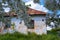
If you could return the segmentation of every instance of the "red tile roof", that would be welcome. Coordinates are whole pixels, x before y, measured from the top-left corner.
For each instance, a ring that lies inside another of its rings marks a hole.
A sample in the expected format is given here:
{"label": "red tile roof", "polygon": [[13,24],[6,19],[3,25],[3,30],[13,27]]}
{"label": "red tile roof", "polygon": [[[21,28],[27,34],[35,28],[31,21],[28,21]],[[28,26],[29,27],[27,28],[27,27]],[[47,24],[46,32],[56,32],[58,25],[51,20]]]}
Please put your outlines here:
{"label": "red tile roof", "polygon": [[29,12],[27,13],[32,15],[35,14],[47,14],[44,12],[40,11],[29,8],[27,12]]}

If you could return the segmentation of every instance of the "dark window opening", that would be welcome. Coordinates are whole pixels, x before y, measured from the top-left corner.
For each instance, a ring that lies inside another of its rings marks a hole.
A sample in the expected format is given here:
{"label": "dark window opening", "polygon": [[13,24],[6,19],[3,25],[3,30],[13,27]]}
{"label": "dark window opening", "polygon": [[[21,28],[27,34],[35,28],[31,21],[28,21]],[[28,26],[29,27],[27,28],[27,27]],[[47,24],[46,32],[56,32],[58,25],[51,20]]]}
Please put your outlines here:
{"label": "dark window opening", "polygon": [[28,23],[32,26],[28,27],[28,29],[34,29],[34,20],[32,20]]}
{"label": "dark window opening", "polygon": [[23,22],[18,23],[21,24]]}
{"label": "dark window opening", "polygon": [[41,20],[44,21],[44,19]]}

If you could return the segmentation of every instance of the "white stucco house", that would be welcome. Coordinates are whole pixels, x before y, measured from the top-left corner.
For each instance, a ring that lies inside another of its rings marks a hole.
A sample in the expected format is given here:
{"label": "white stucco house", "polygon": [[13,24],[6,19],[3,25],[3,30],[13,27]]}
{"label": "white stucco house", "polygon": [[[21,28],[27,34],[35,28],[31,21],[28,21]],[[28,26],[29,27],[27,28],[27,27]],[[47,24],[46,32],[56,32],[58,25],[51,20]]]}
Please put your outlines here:
{"label": "white stucco house", "polygon": [[[28,13],[32,18],[32,23],[34,24],[33,28],[29,28],[25,25],[24,20],[22,20],[16,17],[11,18],[11,24],[15,23],[14,30],[24,34],[28,34],[28,32],[33,32],[37,34],[47,34],[46,19],[46,14],[48,13],[48,9],[44,7],[44,6],[37,3],[32,2],[34,1],[28,1],[30,2],[26,2],[25,4],[28,8],[27,14]],[[5,14],[9,15],[10,16],[16,15],[14,16],[18,15],[13,12],[9,14],[8,14],[9,9],[10,11],[10,8],[4,8],[5,10],[4,11],[8,13]],[[11,28],[7,28],[9,29],[8,33],[10,30],[10,33],[14,32],[13,29],[12,25]],[[30,5],[30,6],[29,7],[29,5]],[[8,10],[8,11],[7,11],[7,10]]]}
{"label": "white stucco house", "polygon": [[32,22],[34,23],[34,27],[32,29],[28,28],[27,27],[24,23],[23,19],[22,21],[21,19],[22,23],[20,25],[20,19],[14,18],[11,19],[11,23],[15,23],[15,27],[16,31],[23,33],[26,33],[27,35],[27,32],[33,32],[37,34],[47,34],[46,19],[46,14],[48,13],[48,9],[44,7],[44,6],[37,3],[32,2],[34,1],[30,1],[24,4],[27,6],[28,5],[32,5],[27,7],[29,8],[27,12],[32,18]]}

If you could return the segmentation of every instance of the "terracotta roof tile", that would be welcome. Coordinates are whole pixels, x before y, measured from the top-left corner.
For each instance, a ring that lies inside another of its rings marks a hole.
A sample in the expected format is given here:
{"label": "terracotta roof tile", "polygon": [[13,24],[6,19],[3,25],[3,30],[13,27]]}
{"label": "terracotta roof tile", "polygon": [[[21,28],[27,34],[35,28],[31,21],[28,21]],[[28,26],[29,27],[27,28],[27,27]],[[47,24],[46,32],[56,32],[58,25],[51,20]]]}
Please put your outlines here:
{"label": "terracotta roof tile", "polygon": [[29,8],[27,12],[29,13],[27,14],[47,14],[44,12],[40,11]]}

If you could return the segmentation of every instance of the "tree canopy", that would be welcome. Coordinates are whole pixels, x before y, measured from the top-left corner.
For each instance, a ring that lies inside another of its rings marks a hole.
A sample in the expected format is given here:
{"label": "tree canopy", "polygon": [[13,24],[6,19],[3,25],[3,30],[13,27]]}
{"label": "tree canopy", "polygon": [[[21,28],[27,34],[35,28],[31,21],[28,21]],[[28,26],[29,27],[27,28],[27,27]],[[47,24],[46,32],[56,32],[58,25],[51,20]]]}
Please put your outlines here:
{"label": "tree canopy", "polygon": [[45,6],[50,10],[54,11],[55,10],[59,10],[60,8],[60,1],[58,0],[45,0],[45,4],[47,4]]}
{"label": "tree canopy", "polygon": [[[26,26],[29,27],[33,27],[33,24],[30,23],[32,19],[31,18],[27,13],[27,7],[26,7],[24,2],[21,0],[2,0],[2,2],[0,2],[1,6],[0,4],[1,8],[0,6],[0,11],[1,13],[1,9],[3,12],[5,10],[2,10],[3,8],[1,7],[6,7],[4,8],[8,7],[9,7],[11,12],[13,11],[19,16],[17,17],[22,19],[20,20],[24,20]],[[2,3],[4,4],[8,4],[6,5],[2,5]]]}
{"label": "tree canopy", "polygon": [[[52,16],[50,16],[51,18],[48,17],[47,24],[49,22],[50,23],[52,21],[56,21],[57,20],[57,24],[59,24],[59,19],[55,19],[57,17],[56,13],[57,15],[57,10],[60,10],[60,0],[45,0],[45,7],[48,8],[48,9],[53,11]],[[58,25],[57,26],[58,28]]]}

